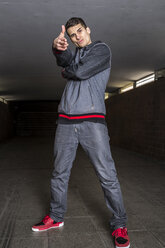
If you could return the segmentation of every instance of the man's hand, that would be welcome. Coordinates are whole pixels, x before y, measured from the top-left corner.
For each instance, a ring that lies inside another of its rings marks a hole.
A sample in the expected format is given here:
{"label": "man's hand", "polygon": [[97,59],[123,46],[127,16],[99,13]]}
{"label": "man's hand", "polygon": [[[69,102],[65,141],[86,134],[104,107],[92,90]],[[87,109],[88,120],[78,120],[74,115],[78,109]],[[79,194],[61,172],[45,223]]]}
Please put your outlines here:
{"label": "man's hand", "polygon": [[67,50],[68,45],[69,45],[66,38],[65,37],[65,27],[66,26],[62,25],[62,30],[60,34],[53,42],[53,47],[57,49],[58,50],[63,51]]}

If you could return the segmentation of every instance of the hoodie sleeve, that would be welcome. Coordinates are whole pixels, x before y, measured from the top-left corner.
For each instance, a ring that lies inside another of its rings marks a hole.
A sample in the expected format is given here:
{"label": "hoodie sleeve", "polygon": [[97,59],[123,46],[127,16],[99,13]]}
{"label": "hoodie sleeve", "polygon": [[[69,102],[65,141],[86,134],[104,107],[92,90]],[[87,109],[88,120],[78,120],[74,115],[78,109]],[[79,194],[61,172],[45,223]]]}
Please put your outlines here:
{"label": "hoodie sleeve", "polygon": [[87,79],[104,70],[108,68],[110,68],[110,64],[111,54],[110,50],[107,45],[103,43],[99,43],[92,47],[90,51],[83,57],[80,59],[79,63],[75,64],[76,63],[71,63],[70,65],[66,66],[62,73],[63,76],[68,79],[77,80],[83,80]]}
{"label": "hoodie sleeve", "polygon": [[64,67],[69,66],[73,58],[73,55],[70,49],[68,49],[64,51],[57,50],[55,47],[54,49],[52,45],[52,51],[55,57],[56,57],[57,65],[66,68]]}

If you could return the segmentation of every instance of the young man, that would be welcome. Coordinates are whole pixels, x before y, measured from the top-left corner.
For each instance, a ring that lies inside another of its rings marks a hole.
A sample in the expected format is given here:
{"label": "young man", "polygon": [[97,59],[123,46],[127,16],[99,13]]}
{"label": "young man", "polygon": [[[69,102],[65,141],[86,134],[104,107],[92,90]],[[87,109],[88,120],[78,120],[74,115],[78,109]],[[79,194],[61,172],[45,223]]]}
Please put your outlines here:
{"label": "young man", "polygon": [[[106,109],[105,111],[104,94],[110,73],[111,61],[111,53],[108,46],[100,41],[92,42],[89,28],[81,18],[70,18],[64,27],[63,24],[61,34],[53,41],[53,52],[57,60],[57,64],[63,68],[62,74],[68,81],[62,96],[58,109],[59,113],[58,122],[55,139],[54,153],[55,159],[54,164],[54,168],[51,181],[51,192],[50,213],[39,223],[32,227],[32,231],[42,231],[63,226],[64,222],[64,215],[66,211],[67,199],[67,191],[69,178],[72,165],[76,155],[76,151],[79,143],[87,153],[94,166],[97,175],[101,184],[104,193],[107,206],[113,214],[110,224],[111,228],[114,230],[112,234],[115,238],[116,247],[130,247],[126,226],[127,219],[123,203],[120,187],[110,149],[108,132],[105,120]],[[69,37],[76,47],[75,53],[72,53],[68,47],[68,43],[65,37],[65,29]]]}

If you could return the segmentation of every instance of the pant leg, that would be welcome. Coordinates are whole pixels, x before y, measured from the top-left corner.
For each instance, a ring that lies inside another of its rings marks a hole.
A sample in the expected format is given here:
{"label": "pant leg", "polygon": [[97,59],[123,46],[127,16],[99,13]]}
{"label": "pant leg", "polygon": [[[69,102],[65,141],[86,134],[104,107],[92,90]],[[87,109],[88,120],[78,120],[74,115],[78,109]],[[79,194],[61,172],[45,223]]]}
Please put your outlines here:
{"label": "pant leg", "polygon": [[120,227],[124,227],[126,224],[127,218],[123,202],[122,195],[119,182],[117,176],[115,165],[112,157],[109,143],[109,139],[108,130],[106,125],[100,123],[96,123],[84,122],[81,131],[80,143],[88,155],[90,159],[94,166],[97,175],[99,179],[104,193],[105,199],[107,206],[113,214],[113,216],[110,221],[110,225],[112,229],[116,229]]}
{"label": "pant leg", "polygon": [[75,159],[78,142],[77,135],[75,131],[74,125],[70,124],[69,125],[65,125],[59,124],[56,131],[54,147],[54,169],[52,174],[51,185],[51,195],[50,210],[50,214],[49,214],[51,218],[58,222],[63,221],[64,215],[66,211],[67,207],[67,194],[68,184],[70,173],[74,159]]}

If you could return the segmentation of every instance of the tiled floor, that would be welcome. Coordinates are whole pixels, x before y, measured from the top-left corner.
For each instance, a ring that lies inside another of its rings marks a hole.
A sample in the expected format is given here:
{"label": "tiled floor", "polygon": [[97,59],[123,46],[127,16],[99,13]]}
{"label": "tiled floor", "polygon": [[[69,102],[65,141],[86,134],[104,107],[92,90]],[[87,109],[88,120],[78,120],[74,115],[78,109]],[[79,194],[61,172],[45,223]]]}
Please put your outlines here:
{"label": "tiled floor", "polygon": [[[79,147],[76,159],[73,167],[69,185],[68,196],[68,210],[65,219],[65,226],[59,230],[55,229],[40,233],[31,232],[31,226],[42,219],[49,209],[50,189],[50,180],[53,162],[53,138],[44,137],[36,138],[27,138],[15,138],[7,142],[0,144],[0,221],[1,225],[0,230],[0,248],[96,248],[113,248],[114,244],[109,227],[108,222],[110,214],[105,204],[103,194],[93,168],[83,150]],[[165,179],[164,168],[165,164],[139,154],[113,147],[112,152],[115,161],[122,190],[129,220],[128,225],[129,233],[131,240],[131,248],[160,248],[165,247],[165,194],[164,190],[165,186]]]}

